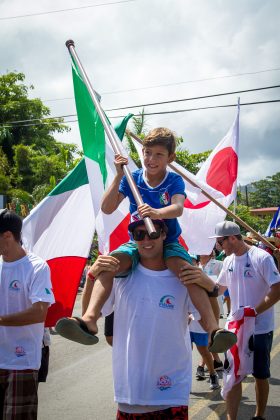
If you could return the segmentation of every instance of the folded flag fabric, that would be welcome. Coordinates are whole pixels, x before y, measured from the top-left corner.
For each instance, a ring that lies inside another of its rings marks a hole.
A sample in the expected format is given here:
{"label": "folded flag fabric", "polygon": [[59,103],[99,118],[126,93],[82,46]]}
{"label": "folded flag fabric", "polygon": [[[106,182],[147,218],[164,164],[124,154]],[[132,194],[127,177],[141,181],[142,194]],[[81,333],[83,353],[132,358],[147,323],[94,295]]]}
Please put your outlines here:
{"label": "folded flag fabric", "polygon": [[[203,182],[213,189],[220,193],[223,196],[216,199],[226,208],[233,202],[236,196],[238,164],[239,132],[239,103],[238,105],[237,114],[231,127],[225,136],[214,149],[207,159],[202,165],[196,176],[197,180]],[[187,197],[183,214],[179,220],[182,228],[182,235],[188,247],[190,252],[199,255],[209,255],[214,246],[215,240],[208,237],[214,235],[215,225],[225,219],[226,213],[211,201],[203,199],[203,193],[193,194],[187,192]],[[216,198],[212,192],[212,197]]]}
{"label": "folded flag fabric", "polygon": [[252,373],[253,369],[253,352],[249,347],[249,340],[254,335],[255,329],[255,319],[256,315],[254,309],[250,307],[244,307],[235,312],[227,322],[225,328],[233,332],[237,335],[237,342],[226,354],[226,360],[223,375],[223,387],[221,391],[222,398],[226,399],[228,393],[232,388],[234,386],[242,381],[247,375]]}
{"label": "folded flag fabric", "polygon": [[269,237],[272,236],[273,231],[280,227],[280,206],[279,206],[270,223],[265,233],[265,236]]}

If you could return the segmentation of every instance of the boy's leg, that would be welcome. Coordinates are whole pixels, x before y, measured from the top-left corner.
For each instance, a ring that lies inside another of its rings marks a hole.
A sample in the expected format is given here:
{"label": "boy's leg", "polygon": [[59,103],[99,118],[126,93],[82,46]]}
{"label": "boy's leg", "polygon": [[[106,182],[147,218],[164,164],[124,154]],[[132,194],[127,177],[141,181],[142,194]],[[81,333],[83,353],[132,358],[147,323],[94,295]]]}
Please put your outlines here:
{"label": "boy's leg", "polygon": [[234,386],[233,387],[228,393],[226,398],[227,416],[227,420],[237,420],[237,415],[242,395],[242,384],[240,381],[240,383]]}
{"label": "boy's leg", "polygon": [[94,280],[87,278],[83,289],[82,298],[82,315],[84,315],[88,307],[90,300],[90,299],[94,285]]}
{"label": "boy's leg", "polygon": [[202,357],[203,361],[206,365],[208,369],[210,375],[215,374],[214,365],[212,356],[207,347],[208,346],[203,346],[197,345],[197,349],[200,354]]}
{"label": "boy's leg", "polygon": [[109,297],[112,289],[113,281],[114,277],[118,274],[128,271],[132,267],[132,262],[130,256],[126,254],[122,253],[123,254],[114,254],[114,257],[120,261],[120,266],[119,270],[115,273],[109,272],[103,272],[95,279],[94,284],[88,305],[86,310],[82,317],[82,319],[86,324],[89,331],[94,334],[98,333],[97,320],[99,319],[102,308],[106,301]]}
{"label": "boy's leg", "polygon": [[[218,324],[214,315],[210,301],[206,291],[199,286],[194,284],[187,286],[188,291],[191,298],[192,302],[199,312],[201,317],[200,323],[206,332],[211,333],[219,328]],[[182,267],[188,266],[188,262],[179,257],[169,257],[166,261],[167,267],[179,278],[180,271]]]}
{"label": "boy's leg", "polygon": [[113,336],[114,318],[114,312],[111,313],[111,314],[105,317],[104,330],[104,335],[107,342],[110,346],[113,346]]}

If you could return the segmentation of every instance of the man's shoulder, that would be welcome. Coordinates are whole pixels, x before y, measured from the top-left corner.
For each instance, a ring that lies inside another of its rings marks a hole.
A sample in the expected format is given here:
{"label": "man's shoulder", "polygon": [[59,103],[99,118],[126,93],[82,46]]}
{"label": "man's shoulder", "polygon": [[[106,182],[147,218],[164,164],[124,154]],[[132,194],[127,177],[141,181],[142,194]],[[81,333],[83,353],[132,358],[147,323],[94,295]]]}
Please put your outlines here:
{"label": "man's shoulder", "polygon": [[270,254],[268,252],[261,248],[254,246],[253,245],[250,249],[249,254],[250,252],[251,257],[256,259],[257,261],[261,263],[263,261],[267,259],[272,260],[272,258]]}
{"label": "man's shoulder", "polygon": [[224,268],[226,266],[233,260],[234,254],[230,254],[232,255],[226,256],[226,257],[222,263]]}
{"label": "man's shoulder", "polygon": [[42,269],[48,267],[48,265],[45,260],[42,259],[42,258],[35,254],[31,252],[26,255],[26,262],[31,265],[35,268],[38,269]]}

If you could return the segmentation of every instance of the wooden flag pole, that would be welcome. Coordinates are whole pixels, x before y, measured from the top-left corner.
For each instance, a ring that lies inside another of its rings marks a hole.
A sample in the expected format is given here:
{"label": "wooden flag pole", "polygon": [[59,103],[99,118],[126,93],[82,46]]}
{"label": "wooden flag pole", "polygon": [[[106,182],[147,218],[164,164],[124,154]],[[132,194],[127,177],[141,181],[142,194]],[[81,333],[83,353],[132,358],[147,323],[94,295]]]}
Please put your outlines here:
{"label": "wooden flag pole", "polygon": [[[68,48],[70,55],[77,66],[80,72],[82,78],[87,88],[102,123],[105,131],[113,149],[116,154],[123,154],[120,146],[120,141],[114,129],[108,122],[106,115],[101,107],[96,93],[92,86],[88,77],[77,54],[75,49],[75,45],[73,40],[67,40],[66,43],[66,47]],[[124,164],[123,170],[128,182],[137,205],[138,206],[144,204],[135,182],[128,167]],[[145,217],[144,222],[148,232],[151,238],[155,235],[156,237],[156,231],[152,222],[149,217]]]}
{"label": "wooden flag pole", "polygon": [[[174,165],[171,162],[168,166],[175,172],[179,174],[183,178],[193,186],[197,188],[210,200],[214,203],[242,226],[249,231],[263,243],[267,246],[274,251],[278,251],[278,248],[271,244],[267,239],[263,237],[256,231],[234,213],[224,206],[196,183],[188,177]],[[126,129],[126,133],[140,144],[142,145],[142,140],[130,131]]]}

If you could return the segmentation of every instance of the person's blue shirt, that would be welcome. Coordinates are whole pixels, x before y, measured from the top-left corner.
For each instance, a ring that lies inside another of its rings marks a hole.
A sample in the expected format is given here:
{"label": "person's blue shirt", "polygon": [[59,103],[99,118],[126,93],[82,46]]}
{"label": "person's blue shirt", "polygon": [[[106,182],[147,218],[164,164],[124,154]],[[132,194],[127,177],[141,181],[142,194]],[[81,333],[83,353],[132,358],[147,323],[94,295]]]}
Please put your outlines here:
{"label": "person's blue shirt", "polygon": [[[132,175],[142,197],[143,202],[156,209],[165,207],[170,205],[172,196],[178,194],[186,195],[184,182],[181,176],[175,173],[167,171],[164,179],[158,186],[154,187],[149,186],[146,179],[142,168],[133,172]],[[181,229],[179,224],[177,218],[172,219],[165,219],[165,222],[168,228],[168,234],[165,243],[168,243],[177,241],[181,233]],[[130,213],[132,216],[137,215],[137,206],[125,175],[121,181],[119,190],[124,196],[129,198],[130,204]]]}

